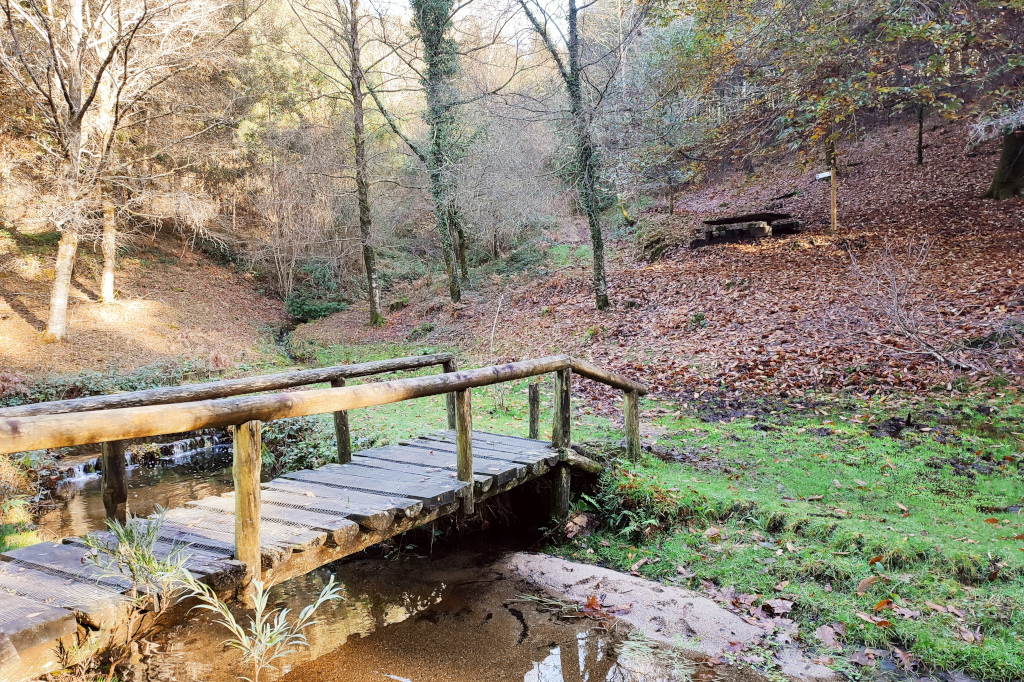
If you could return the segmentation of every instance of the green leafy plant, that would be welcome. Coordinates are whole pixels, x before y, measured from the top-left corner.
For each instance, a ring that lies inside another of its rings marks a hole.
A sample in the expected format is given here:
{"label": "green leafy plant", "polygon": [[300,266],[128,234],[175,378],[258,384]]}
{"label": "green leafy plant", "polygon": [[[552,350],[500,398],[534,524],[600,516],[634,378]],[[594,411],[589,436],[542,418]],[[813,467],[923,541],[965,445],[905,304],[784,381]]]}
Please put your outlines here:
{"label": "green leafy plant", "polygon": [[225,627],[231,634],[231,638],[225,641],[226,646],[242,651],[244,661],[252,665],[253,677],[244,679],[250,682],[259,682],[261,670],[277,670],[273,663],[303,647],[310,646],[303,632],[317,622],[313,618],[316,611],[327,602],[342,599],[341,588],[332,576],[315,601],[303,608],[295,622],[288,621],[289,609],[268,609],[269,590],[261,580],[254,580],[255,596],[254,612],[247,625],[240,624],[226,603],[218,597],[214,589],[189,576],[187,584],[192,593],[200,602],[195,608],[212,612],[216,617],[215,622]]}

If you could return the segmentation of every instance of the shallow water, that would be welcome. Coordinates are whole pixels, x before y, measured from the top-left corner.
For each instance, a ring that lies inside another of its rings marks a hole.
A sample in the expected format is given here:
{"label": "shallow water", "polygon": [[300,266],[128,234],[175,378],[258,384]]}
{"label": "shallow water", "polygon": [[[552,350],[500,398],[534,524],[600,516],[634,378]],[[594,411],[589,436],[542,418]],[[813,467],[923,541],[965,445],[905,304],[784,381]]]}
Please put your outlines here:
{"label": "shallow water", "polygon": [[[226,456],[208,457],[196,457],[187,463],[176,466],[132,465],[127,470],[129,513],[140,516],[148,516],[159,506],[166,508],[179,507],[190,501],[233,490],[229,451]],[[63,499],[57,500],[39,516],[37,522],[44,538],[51,539],[83,535],[91,531],[104,529],[106,517],[102,499],[100,475],[92,472],[63,480],[58,489]],[[78,468],[74,461],[64,464],[73,469]]]}
{"label": "shallow water", "polygon": [[[429,558],[346,560],[273,588],[270,603],[292,609],[292,616],[314,599],[332,572],[344,586],[345,601],[327,605],[318,614],[320,622],[308,631],[310,647],[279,661],[284,682],[316,682],[332,680],[351,682],[491,682],[495,681],[538,682],[674,682],[691,678],[673,671],[674,665],[599,623],[588,619],[564,620],[538,609],[536,603],[520,598],[536,589],[503,573],[493,554],[460,552]],[[154,682],[226,682],[242,675],[252,677],[252,671],[241,664],[239,653],[221,645],[228,632],[204,616],[172,629],[157,638],[158,650],[146,659],[144,678]],[[735,677],[734,669],[696,667],[694,678]]]}

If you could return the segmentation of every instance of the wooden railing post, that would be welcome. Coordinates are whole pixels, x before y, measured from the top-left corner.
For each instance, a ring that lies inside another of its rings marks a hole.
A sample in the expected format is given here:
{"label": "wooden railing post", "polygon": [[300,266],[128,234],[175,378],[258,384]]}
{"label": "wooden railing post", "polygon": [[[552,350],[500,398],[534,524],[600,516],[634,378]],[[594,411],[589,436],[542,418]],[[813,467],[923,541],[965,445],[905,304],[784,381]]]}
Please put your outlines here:
{"label": "wooden railing post", "polygon": [[627,455],[631,460],[635,462],[639,459],[641,447],[641,443],[639,425],[639,405],[640,397],[638,393],[634,391],[628,391],[624,393],[624,420],[626,440],[626,447]]}
{"label": "wooden railing post", "polygon": [[571,437],[571,380],[572,372],[569,368],[555,372],[554,391],[554,411],[552,435],[552,446],[558,450],[566,450],[570,447]]}
{"label": "wooden railing post", "polygon": [[127,511],[127,479],[125,453],[125,445],[123,441],[110,441],[101,444],[101,486],[103,502],[108,520],[115,520],[122,524],[126,523]]}
{"label": "wooden railing post", "polygon": [[532,439],[539,439],[540,394],[540,385],[536,382],[531,382],[528,387],[529,417],[529,432],[528,437]]}
{"label": "wooden railing post", "polygon": [[241,599],[247,607],[253,606],[254,588],[252,581],[261,577],[260,525],[261,505],[261,484],[260,480],[262,443],[261,436],[261,421],[247,421],[233,428],[233,474],[235,494],[235,559],[245,564],[245,574],[241,584]]}
{"label": "wooden railing post", "polygon": [[474,483],[472,444],[472,428],[471,397],[469,388],[455,392],[454,399],[456,409],[457,459],[457,466],[458,480],[470,483],[463,506],[466,514],[472,514],[474,510]]}
{"label": "wooden railing post", "polygon": [[[445,393],[448,424],[448,429],[456,429],[456,399],[454,393]],[[453,359],[442,362],[442,368],[444,373],[452,373],[457,371],[457,361]]]}
{"label": "wooden railing post", "polygon": [[[338,411],[333,413],[334,422],[338,452],[338,459],[339,463],[343,464],[351,462],[352,454],[351,439],[347,411]],[[331,381],[332,388],[344,387],[346,383],[344,378],[340,377]]]}

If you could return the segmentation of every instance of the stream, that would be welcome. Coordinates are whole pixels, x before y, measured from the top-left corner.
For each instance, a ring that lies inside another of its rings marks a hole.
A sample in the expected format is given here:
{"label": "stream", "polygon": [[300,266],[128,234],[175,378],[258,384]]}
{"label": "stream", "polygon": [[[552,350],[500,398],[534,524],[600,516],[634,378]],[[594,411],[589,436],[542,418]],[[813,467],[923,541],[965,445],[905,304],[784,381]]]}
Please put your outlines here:
{"label": "stream", "polygon": [[[133,445],[126,449],[128,494],[127,508],[133,515],[148,516],[159,506],[165,508],[180,507],[190,501],[231,491],[233,487],[231,467],[232,455],[229,435],[214,433],[161,444]],[[40,512],[36,520],[42,537],[51,540],[72,536],[80,536],[92,531],[105,529],[106,514],[103,504],[97,449],[83,449],[59,462],[56,468],[59,472],[52,500]]]}
{"label": "stream", "polygon": [[[269,604],[290,609],[293,616],[316,597],[332,574],[344,587],[344,600],[327,604],[317,614],[318,622],[306,632],[310,645],[278,661],[279,673],[261,672],[261,679],[280,679],[284,682],[504,682],[668,682],[761,679],[727,666],[707,667],[682,661],[689,670],[676,672],[677,663],[599,622],[582,618],[565,619],[544,611],[523,595],[536,594],[536,587],[508,575],[500,563],[500,550],[444,550],[431,557],[349,558],[272,588]],[[139,677],[150,682],[225,682],[252,675],[252,669],[242,663],[240,653],[221,644],[228,632],[203,614],[156,637]]]}

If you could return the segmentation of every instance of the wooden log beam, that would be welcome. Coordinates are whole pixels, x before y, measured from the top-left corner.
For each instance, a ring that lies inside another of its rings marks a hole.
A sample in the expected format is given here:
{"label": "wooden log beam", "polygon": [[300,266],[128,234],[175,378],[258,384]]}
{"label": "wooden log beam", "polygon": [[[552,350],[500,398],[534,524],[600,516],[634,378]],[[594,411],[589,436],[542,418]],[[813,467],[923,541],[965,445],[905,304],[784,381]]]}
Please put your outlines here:
{"label": "wooden log beam", "polygon": [[[455,396],[452,392],[445,395],[446,401],[447,418],[448,422],[448,428],[453,430],[456,429],[456,421],[457,417],[456,412]],[[454,358],[450,358],[442,363],[442,369],[444,373],[452,373],[457,372],[457,362]]]}
{"label": "wooden log beam", "polygon": [[[347,411],[335,411],[333,416],[338,452],[338,462],[342,464],[351,462],[352,456],[351,438]],[[333,388],[345,387],[346,383],[344,378],[337,378],[330,383]]]}
{"label": "wooden log beam", "polygon": [[554,390],[554,401],[552,439],[552,447],[558,450],[567,450],[571,443],[571,381],[572,371],[569,367],[559,370],[555,373]]}
{"label": "wooden log beam", "polygon": [[529,419],[529,428],[528,437],[532,439],[539,439],[540,398],[540,387],[538,383],[533,382],[528,385]]}
{"label": "wooden log beam", "polygon": [[250,377],[108,395],[24,405],[0,409],[0,419],[66,413],[191,402],[228,397],[330,382],[336,379],[353,378],[440,365],[454,361],[451,352],[430,355],[412,356],[371,362]]}
{"label": "wooden log beam", "polygon": [[[460,481],[472,482],[474,474],[472,444],[472,425],[471,396],[469,388],[455,392],[456,422],[457,474]],[[466,489],[466,493],[463,502],[463,509],[467,515],[474,513],[474,491],[472,485]]]}
{"label": "wooden log beam", "polygon": [[107,519],[117,521],[122,524],[126,523],[127,513],[127,465],[125,457],[125,443],[121,441],[110,441],[101,444],[101,483],[102,497]]}
{"label": "wooden log beam", "polygon": [[571,492],[570,487],[571,473],[569,464],[565,462],[560,462],[554,469],[553,475],[552,504],[552,511],[554,519],[560,524],[565,523],[569,516],[571,509]]}
{"label": "wooden log beam", "polygon": [[608,371],[584,360],[572,359],[571,364],[573,372],[589,379],[597,381],[621,390],[635,392],[642,396],[648,393],[646,386]]}
{"label": "wooden log beam", "polygon": [[624,398],[624,418],[626,437],[626,446],[627,456],[634,462],[638,461],[640,456],[641,444],[639,425],[639,406],[640,396],[635,392],[626,392]]}
{"label": "wooden log beam", "polygon": [[261,434],[261,423],[251,419],[235,427],[233,431],[233,474],[235,494],[235,514],[234,518],[235,534],[235,559],[245,564],[245,574],[240,587],[240,598],[247,607],[252,608],[255,591],[252,581],[260,577],[262,568],[260,538],[261,500],[261,485],[260,478],[262,445]]}
{"label": "wooden log beam", "polygon": [[116,409],[75,414],[61,414],[16,418],[0,418],[0,454],[155,436],[228,426],[254,420],[264,421],[340,411],[385,404],[532,377],[570,368],[570,357],[562,355],[451,373],[343,387],[185,403]]}

